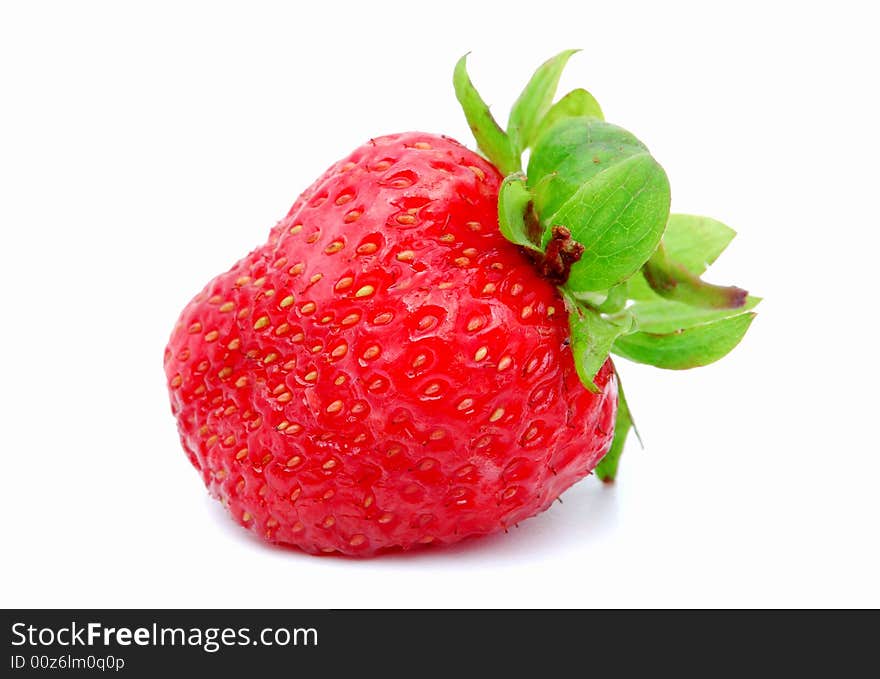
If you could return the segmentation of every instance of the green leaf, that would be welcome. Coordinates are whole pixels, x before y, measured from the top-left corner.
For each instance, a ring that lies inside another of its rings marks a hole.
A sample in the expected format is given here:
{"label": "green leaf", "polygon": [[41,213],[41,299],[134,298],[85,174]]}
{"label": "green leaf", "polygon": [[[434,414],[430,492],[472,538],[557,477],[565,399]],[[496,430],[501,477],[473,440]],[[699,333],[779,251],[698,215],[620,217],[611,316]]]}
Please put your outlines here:
{"label": "green leaf", "polygon": [[538,68],[511,109],[508,127],[508,134],[516,151],[521,153],[533,143],[539,123],[550,108],[562,72],[569,58],[579,50],[566,50],[551,58]]}
{"label": "green leaf", "polygon": [[595,98],[587,90],[578,88],[568,93],[551,107],[540,122],[533,141],[537,141],[544,133],[560,120],[565,118],[590,117],[604,120],[604,116],[600,106]]}
{"label": "green leaf", "polygon": [[615,480],[621,456],[623,452],[628,435],[635,427],[629,407],[624,394],[622,384],[618,375],[618,405],[616,414],[614,435],[611,447],[595,469],[598,478],[605,483],[610,483]]}
{"label": "green leaf", "polygon": [[537,141],[530,156],[527,175],[535,196],[536,209],[544,224],[586,182],[603,171],[628,157],[648,153],[647,148],[634,136],[622,128],[591,117],[566,117],[554,122]]}
{"label": "green leaf", "polygon": [[666,250],[670,257],[683,265],[693,274],[698,276],[704,273],[709,265],[714,262],[734,238],[737,232],[717,220],[706,217],[682,214],[670,214],[663,240]]}
{"label": "green leaf", "polygon": [[585,247],[581,259],[572,266],[567,286],[574,291],[594,291],[608,289],[632,275],[645,263],[658,246],[667,220],[670,197],[670,190],[665,172],[648,153],[644,153],[624,159],[586,181],[548,221],[552,224],[565,225],[571,232],[573,238]]}
{"label": "green leaf", "polygon": [[599,392],[593,381],[595,376],[607,359],[615,340],[623,334],[630,331],[633,326],[633,318],[626,312],[614,318],[602,316],[599,312],[575,302],[570,296],[565,295],[570,309],[569,318],[572,351],[576,370],[581,381],[590,391]]}
{"label": "green leaf", "polygon": [[667,369],[687,369],[707,365],[727,355],[741,340],[756,315],[752,312],[746,312],[730,317],[668,333],[651,333],[642,331],[618,337],[614,343],[614,353],[633,361]]}
{"label": "green leaf", "polygon": [[469,125],[480,149],[502,174],[506,175],[520,170],[521,166],[519,157],[506,133],[501,129],[490,112],[488,107],[474,87],[467,73],[466,66],[466,54],[457,63],[454,70],[453,82],[456,96],[462,107]]}
{"label": "green leaf", "polygon": [[762,298],[749,296],[742,307],[735,309],[722,309],[718,310],[701,308],[682,303],[659,298],[655,301],[638,301],[628,307],[628,311],[635,317],[639,330],[647,333],[660,334],[670,334],[686,328],[707,323],[741,314],[756,307]]}
{"label": "green leaf", "polygon": [[498,211],[500,231],[505,238],[515,244],[539,251],[540,232],[534,233],[536,227],[540,228],[532,213],[532,199],[531,194],[526,185],[526,177],[521,173],[514,173],[505,178],[499,190],[499,207]]}

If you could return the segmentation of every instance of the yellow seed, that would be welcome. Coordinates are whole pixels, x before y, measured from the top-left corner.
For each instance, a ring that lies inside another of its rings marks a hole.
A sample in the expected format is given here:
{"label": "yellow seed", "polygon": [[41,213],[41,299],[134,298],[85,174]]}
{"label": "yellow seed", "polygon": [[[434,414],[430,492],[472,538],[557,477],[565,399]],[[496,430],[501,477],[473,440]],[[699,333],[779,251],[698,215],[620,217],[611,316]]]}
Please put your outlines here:
{"label": "yellow seed", "polygon": [[304,269],[304,263],[301,262],[288,269],[288,273],[292,275],[292,276],[296,276],[302,273]]}
{"label": "yellow seed", "polygon": [[424,150],[428,150],[432,149],[432,147],[429,143],[423,142],[418,142],[414,144],[413,143],[413,147],[417,149]]}
{"label": "yellow seed", "polygon": [[485,294],[489,294],[493,293],[496,289],[496,285],[493,283],[487,283],[483,288],[482,292]]}
{"label": "yellow seed", "polygon": [[360,319],[360,315],[356,313],[351,313],[341,320],[341,325],[345,326],[350,325],[356,323]]}
{"label": "yellow seed", "polygon": [[290,423],[286,420],[284,420],[275,427],[279,431],[285,431],[290,425]]}
{"label": "yellow seed", "polygon": [[347,353],[347,345],[343,343],[334,348],[331,352],[331,356],[335,358],[339,358],[343,356]]}
{"label": "yellow seed", "polygon": [[484,346],[475,351],[474,360],[479,362],[485,358],[488,353],[488,348]]}
{"label": "yellow seed", "polygon": [[224,439],[223,444],[226,446],[232,446],[235,442],[235,437],[234,435],[230,435]]}
{"label": "yellow seed", "polygon": [[283,267],[287,262],[288,261],[286,257],[281,257],[273,263],[273,267],[279,269]]}
{"label": "yellow seed", "polygon": [[296,234],[302,231],[304,225],[300,224],[296,224],[290,228],[289,233],[292,234]]}
{"label": "yellow seed", "polygon": [[491,422],[495,422],[502,418],[505,412],[504,408],[498,408],[490,415],[489,420]]}
{"label": "yellow seed", "polygon": [[328,315],[323,316],[319,321],[320,324],[325,325],[329,323],[333,320],[333,318],[332,314],[328,314]]}
{"label": "yellow seed", "polygon": [[399,261],[404,261],[406,262],[413,261],[415,253],[411,250],[407,250],[401,252],[396,255],[396,259]]}
{"label": "yellow seed", "polygon": [[417,219],[413,215],[407,214],[401,214],[396,217],[397,223],[404,225],[411,225],[415,223]]}
{"label": "yellow seed", "polygon": [[211,447],[212,446],[218,441],[219,437],[216,435],[212,435],[207,439],[205,443],[207,447]]}
{"label": "yellow seed", "polygon": [[268,364],[274,362],[278,357],[277,353],[271,352],[270,352],[263,358],[263,362],[264,364]]}
{"label": "yellow seed", "polygon": [[311,244],[315,243],[319,238],[320,236],[320,232],[318,231],[309,236],[306,240],[306,243]]}
{"label": "yellow seed", "polygon": [[318,375],[317,371],[313,370],[305,375],[303,379],[307,382],[313,382],[317,380]]}
{"label": "yellow seed", "polygon": [[378,523],[383,524],[385,524],[390,523],[393,519],[393,514],[389,513],[384,514],[378,518]]}
{"label": "yellow seed", "polygon": [[243,376],[237,379],[235,383],[234,383],[237,388],[241,388],[245,386],[247,383],[247,378]]}
{"label": "yellow seed", "polygon": [[336,285],[335,288],[336,291],[340,291],[344,290],[348,288],[353,284],[354,280],[352,276],[346,276],[339,280]]}
{"label": "yellow seed", "polygon": [[373,320],[373,325],[383,325],[389,323],[393,318],[393,314],[390,312],[383,312],[376,316]]}
{"label": "yellow seed", "polygon": [[455,239],[454,235],[450,233],[447,233],[440,236],[439,240],[444,243],[450,243],[455,241]]}
{"label": "yellow seed", "polygon": [[546,311],[547,317],[551,317],[555,314],[555,310],[556,311],[554,306],[548,306]]}
{"label": "yellow seed", "polygon": [[262,316],[255,322],[253,326],[254,330],[260,330],[266,327],[270,324],[270,319],[266,316]]}
{"label": "yellow seed", "polygon": [[280,403],[285,403],[290,401],[292,397],[292,396],[290,392],[286,392],[277,397],[277,401]]}
{"label": "yellow seed", "polygon": [[314,353],[318,353],[322,351],[324,347],[323,348],[323,344],[319,342],[311,347],[311,352]]}
{"label": "yellow seed", "polygon": [[442,290],[448,289],[452,287],[454,283],[448,282],[440,282],[437,287]]}
{"label": "yellow seed", "polygon": [[330,470],[334,468],[337,464],[335,460],[331,459],[330,459],[321,466],[325,470]]}
{"label": "yellow seed", "polygon": [[475,166],[467,166],[475,175],[482,182],[485,178],[485,173],[479,168]]}
{"label": "yellow seed", "polygon": [[334,385],[339,386],[340,386],[345,383],[346,379],[347,378],[343,375],[338,376],[334,381]]}
{"label": "yellow seed", "polygon": [[302,456],[296,455],[287,460],[286,466],[291,468],[299,465],[302,461]]}
{"label": "yellow seed", "polygon": [[291,342],[295,344],[301,343],[304,339],[305,338],[304,333],[300,332],[296,334],[291,338]]}
{"label": "yellow seed", "polygon": [[431,432],[429,436],[429,440],[439,440],[445,437],[445,431],[437,429]]}
{"label": "yellow seed", "polygon": [[290,328],[289,324],[283,323],[275,329],[275,333],[277,336],[281,336],[289,332]]}
{"label": "yellow seed", "polygon": [[301,313],[307,315],[313,313],[316,309],[316,304],[313,302],[308,302],[304,304],[300,307]]}
{"label": "yellow seed", "polygon": [[192,334],[196,334],[202,331],[202,326],[200,322],[194,322],[189,328],[189,333]]}
{"label": "yellow seed", "polygon": [[417,368],[421,366],[427,361],[427,357],[423,354],[418,354],[420,355],[416,356],[411,365],[415,368]]}
{"label": "yellow seed", "polygon": [[352,210],[345,215],[344,219],[344,223],[351,223],[359,219],[362,213],[357,210]]}
{"label": "yellow seed", "polygon": [[465,398],[457,406],[458,410],[466,410],[472,407],[474,403],[474,400],[470,398]]}
{"label": "yellow seed", "polygon": [[521,317],[522,319],[526,319],[530,317],[533,313],[534,309],[533,306],[529,305],[529,306],[524,307],[521,312]]}
{"label": "yellow seed", "polygon": [[474,317],[468,322],[467,329],[469,331],[473,331],[478,329],[482,327],[485,321],[480,317]]}
{"label": "yellow seed", "polygon": [[220,306],[218,310],[223,313],[231,312],[234,308],[234,303],[232,302],[226,302]]}
{"label": "yellow seed", "polygon": [[234,338],[227,346],[228,349],[233,351],[238,349],[241,345],[241,341],[240,338]]}
{"label": "yellow seed", "polygon": [[253,281],[253,286],[258,287],[262,287],[262,286],[266,281],[266,277],[264,276]]}
{"label": "yellow seed", "polygon": [[481,230],[481,225],[479,222],[471,221],[472,222],[467,222],[466,226],[472,231],[477,232]]}
{"label": "yellow seed", "polygon": [[462,252],[463,255],[472,258],[477,256],[478,252],[475,248],[471,247],[464,250]]}
{"label": "yellow seed", "polygon": [[378,246],[374,243],[365,243],[360,246],[356,249],[358,254],[371,254],[377,252]]}
{"label": "yellow seed", "polygon": [[252,516],[249,512],[244,512],[242,516],[242,521],[244,522],[248,522],[251,520]]}
{"label": "yellow seed", "polygon": [[512,363],[512,359],[508,356],[505,356],[500,359],[497,368],[500,371],[506,370]]}
{"label": "yellow seed", "polygon": [[232,374],[232,368],[227,366],[223,368],[218,372],[218,376],[220,379],[224,379],[228,377]]}
{"label": "yellow seed", "polygon": [[465,267],[469,265],[471,260],[467,257],[459,257],[454,260],[455,264],[460,267]]}
{"label": "yellow seed", "polygon": [[330,516],[326,517],[322,524],[323,528],[329,528],[335,525],[335,519],[333,516]]}
{"label": "yellow seed", "polygon": [[375,291],[374,286],[370,285],[366,285],[357,290],[354,297],[361,298],[366,297],[372,295]]}
{"label": "yellow seed", "polygon": [[518,284],[514,284],[511,288],[511,295],[514,296],[518,296],[523,291],[523,287],[522,285],[517,283]]}
{"label": "yellow seed", "polygon": [[361,534],[355,534],[349,542],[350,546],[355,547],[362,545],[366,542],[366,537]]}
{"label": "yellow seed", "polygon": [[374,358],[380,354],[380,348],[376,345],[372,345],[366,349],[362,355],[364,359],[369,360]]}
{"label": "yellow seed", "polygon": [[243,286],[250,282],[251,279],[250,276],[240,276],[235,282],[235,285],[239,287]]}
{"label": "yellow seed", "polygon": [[323,278],[323,274],[321,273],[317,273],[310,277],[310,285],[313,285],[319,281]]}
{"label": "yellow seed", "polygon": [[205,341],[208,342],[212,342],[217,340],[219,336],[219,332],[215,330],[211,331],[205,335]]}
{"label": "yellow seed", "polygon": [[301,521],[297,521],[292,527],[292,529],[291,529],[293,533],[298,533],[303,531],[305,527],[304,526]]}
{"label": "yellow seed", "polygon": [[440,390],[440,385],[436,383],[431,383],[424,391],[424,393],[429,396],[438,393]]}
{"label": "yellow seed", "polygon": [[176,388],[182,385],[182,377],[178,374],[171,380],[170,384],[172,388]]}

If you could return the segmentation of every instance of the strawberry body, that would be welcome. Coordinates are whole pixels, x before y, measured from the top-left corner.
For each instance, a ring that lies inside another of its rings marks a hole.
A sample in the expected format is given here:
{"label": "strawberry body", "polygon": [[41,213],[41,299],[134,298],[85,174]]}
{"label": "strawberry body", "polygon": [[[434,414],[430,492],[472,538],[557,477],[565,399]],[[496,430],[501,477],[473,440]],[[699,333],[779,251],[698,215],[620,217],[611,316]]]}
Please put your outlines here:
{"label": "strawberry body", "polygon": [[295,545],[306,551],[366,555],[382,550],[453,541],[504,529],[547,508],[566,488],[590,472],[610,447],[618,392],[610,361],[596,375],[596,395],[581,385],[574,367],[564,304],[553,285],[539,277],[531,262],[498,232],[497,208],[500,175],[491,164],[451,139],[418,132],[373,139],[333,166],[301,196],[263,245],[214,280],[184,309],[165,352],[165,369],[183,446],[212,494],[224,503],[237,521],[269,541]]}

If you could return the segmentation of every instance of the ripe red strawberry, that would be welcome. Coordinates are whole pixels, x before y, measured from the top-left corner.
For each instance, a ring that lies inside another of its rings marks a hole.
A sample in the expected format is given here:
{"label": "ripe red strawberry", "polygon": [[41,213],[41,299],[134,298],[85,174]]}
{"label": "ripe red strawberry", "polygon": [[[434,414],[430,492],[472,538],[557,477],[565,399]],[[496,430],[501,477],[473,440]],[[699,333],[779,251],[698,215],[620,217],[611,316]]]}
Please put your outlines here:
{"label": "ripe red strawberry", "polygon": [[[411,132],[374,139],[334,165],[302,195],[263,245],[212,281],[183,311],[165,353],[165,369],[183,446],[208,487],[240,523],[270,541],[295,545],[306,551],[361,555],[431,543],[445,543],[504,529],[547,508],[569,486],[591,472],[612,445],[618,387],[607,351],[590,362],[583,352],[584,338],[571,319],[593,308],[573,299],[565,284],[569,267],[584,250],[557,227],[545,253],[536,245],[516,245],[499,232],[499,191],[503,178],[494,165],[447,137]],[[536,197],[514,212],[534,232],[541,208]],[[583,365],[592,367],[584,387]]]}

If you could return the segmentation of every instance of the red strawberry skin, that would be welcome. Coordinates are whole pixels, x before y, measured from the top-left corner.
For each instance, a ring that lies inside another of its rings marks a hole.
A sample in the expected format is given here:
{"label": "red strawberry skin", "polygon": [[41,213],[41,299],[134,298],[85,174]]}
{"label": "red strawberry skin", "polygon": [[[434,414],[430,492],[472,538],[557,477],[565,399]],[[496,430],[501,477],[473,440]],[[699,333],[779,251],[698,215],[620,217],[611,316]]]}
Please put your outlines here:
{"label": "red strawberry skin", "polygon": [[183,311],[165,352],[165,370],[183,447],[212,494],[221,500],[237,521],[270,542],[294,545],[308,552],[368,556],[384,550],[444,543],[504,529],[547,508],[564,490],[589,473],[607,451],[612,439],[618,391],[610,360],[595,378],[601,393],[591,394],[579,381],[568,345],[569,330],[564,305],[553,285],[539,277],[528,260],[497,229],[497,195],[501,179],[494,166],[451,139],[422,133],[408,133],[373,139],[333,166],[296,201],[286,218],[273,228],[268,242],[209,283]]}

